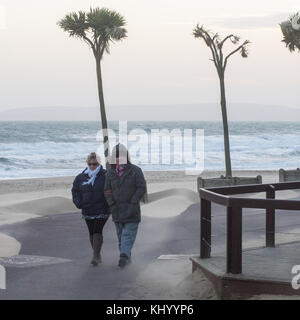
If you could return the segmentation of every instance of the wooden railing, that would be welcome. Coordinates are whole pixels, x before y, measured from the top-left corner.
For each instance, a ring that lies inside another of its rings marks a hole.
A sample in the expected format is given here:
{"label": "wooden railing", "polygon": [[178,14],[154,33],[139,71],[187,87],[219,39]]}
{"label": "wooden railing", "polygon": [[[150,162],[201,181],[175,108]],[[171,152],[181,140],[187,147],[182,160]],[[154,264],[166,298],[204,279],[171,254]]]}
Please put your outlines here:
{"label": "wooden railing", "polygon": [[[276,191],[300,189],[300,182],[288,182],[286,183],[265,184],[225,187],[219,188],[199,189],[199,193],[201,201],[201,241],[200,245],[201,249],[200,256],[203,260],[211,257],[211,202],[227,207],[227,251],[226,255],[227,263],[227,273],[238,274],[242,273],[242,212],[243,208],[251,208],[266,209],[266,226],[265,230],[266,240],[266,247],[275,247],[275,209],[286,210],[300,210],[300,201],[292,200],[275,200]],[[265,192],[267,199],[259,199],[235,197],[231,195],[253,193],[258,193]]]}

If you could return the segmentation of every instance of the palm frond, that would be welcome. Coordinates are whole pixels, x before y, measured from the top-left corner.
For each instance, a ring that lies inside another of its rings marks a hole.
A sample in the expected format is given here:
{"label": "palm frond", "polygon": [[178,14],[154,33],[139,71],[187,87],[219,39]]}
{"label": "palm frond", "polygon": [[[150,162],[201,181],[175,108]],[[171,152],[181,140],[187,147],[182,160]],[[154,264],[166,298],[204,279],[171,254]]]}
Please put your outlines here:
{"label": "palm frond", "polygon": [[123,27],[127,24],[124,17],[115,11],[105,8],[91,8],[89,12],[87,14],[87,22],[89,23],[90,27],[99,31],[104,31],[106,28]]}
{"label": "palm frond", "polygon": [[87,30],[88,30],[88,25],[86,19],[86,15],[84,12],[80,11],[78,13],[74,12],[68,14],[62,19],[58,22],[58,24],[64,31],[68,32],[71,37],[73,36],[81,38],[85,35]]}
{"label": "palm frond", "polygon": [[293,52],[297,50],[300,51],[300,30],[297,30],[294,25],[295,22],[299,24],[300,24],[300,18],[299,13],[296,14],[291,16],[288,20],[281,23],[280,22],[280,27],[283,35],[283,39],[282,42],[284,42],[286,46],[289,50],[291,52]]}
{"label": "palm frond", "polygon": [[235,36],[230,37],[231,42],[234,44],[238,44],[240,40],[240,37],[238,36],[233,35]]}
{"label": "palm frond", "polygon": [[204,27],[202,26],[200,27],[198,23],[197,25],[193,30],[193,34],[195,38],[202,38],[205,42],[208,47],[212,44],[212,35],[210,31],[211,30],[204,29]]}
{"label": "palm frond", "polygon": [[126,37],[127,37],[127,30],[125,28],[119,27],[113,26],[115,27],[107,27],[105,30],[105,32],[106,36],[113,40],[115,40],[117,41],[122,39]]}
{"label": "palm frond", "polygon": [[240,52],[242,57],[245,58],[247,58],[249,55],[249,51],[247,46],[246,45],[242,47]]}
{"label": "palm frond", "polygon": [[90,11],[86,13],[81,11],[68,14],[63,19],[58,22],[58,25],[71,36],[75,36],[81,38],[93,48],[94,54],[102,58],[103,52],[110,53],[110,49],[109,47],[111,42],[113,43],[127,37],[127,31],[124,27],[126,24],[125,18],[115,11],[105,8],[90,8]]}

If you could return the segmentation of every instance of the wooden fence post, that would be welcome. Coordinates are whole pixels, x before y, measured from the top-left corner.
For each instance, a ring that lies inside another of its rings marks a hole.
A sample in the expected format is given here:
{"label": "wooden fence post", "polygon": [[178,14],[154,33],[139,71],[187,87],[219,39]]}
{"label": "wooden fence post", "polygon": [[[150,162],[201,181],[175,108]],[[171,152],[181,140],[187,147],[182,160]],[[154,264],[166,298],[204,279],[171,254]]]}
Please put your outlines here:
{"label": "wooden fence post", "polygon": [[[266,247],[275,247],[275,209],[266,209]],[[270,185],[266,192],[266,198],[269,199],[275,199],[275,187],[272,185]]]}
{"label": "wooden fence post", "polygon": [[211,254],[211,202],[204,199],[201,199],[201,208],[200,229],[201,229],[200,236],[200,249],[201,247],[200,254],[200,258],[204,259],[209,258],[210,258]]}
{"label": "wooden fence post", "polygon": [[235,206],[233,207],[228,207],[227,210],[227,273],[238,274],[242,273],[242,208]]}

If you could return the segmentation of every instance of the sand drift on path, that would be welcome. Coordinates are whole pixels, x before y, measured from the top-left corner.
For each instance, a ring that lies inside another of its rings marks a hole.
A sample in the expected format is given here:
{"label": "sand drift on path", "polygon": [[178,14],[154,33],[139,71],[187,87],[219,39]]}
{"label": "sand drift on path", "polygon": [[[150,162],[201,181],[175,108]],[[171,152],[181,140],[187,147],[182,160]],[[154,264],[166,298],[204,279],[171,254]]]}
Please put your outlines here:
{"label": "sand drift on path", "polygon": [[196,192],[188,189],[182,188],[178,188],[176,189],[170,189],[158,192],[152,193],[148,195],[148,203],[144,205],[143,204],[142,213],[144,216],[160,218],[165,218],[177,216],[184,211],[191,205],[197,202],[199,198]]}
{"label": "sand drift on path", "polygon": [[15,239],[7,235],[0,233],[0,257],[2,258],[14,256],[19,254],[21,248],[21,244]]}
{"label": "sand drift on path", "polygon": [[[0,206],[0,225],[7,225],[42,216],[68,213],[72,212],[80,214],[79,212],[75,207],[71,199],[64,197],[55,196],[51,197],[44,197],[33,200],[21,202],[16,197],[15,204],[11,198],[10,201],[10,205]],[[145,204],[142,204],[142,215],[150,217],[165,218],[177,216],[193,203],[197,202],[198,198],[197,193],[185,188],[177,188],[156,192],[149,194],[149,203]],[[15,255],[20,251],[21,244],[16,240],[3,234],[0,234],[0,257],[7,257]]]}
{"label": "sand drift on path", "polygon": [[[71,199],[64,197],[59,197],[47,197],[4,206],[0,206],[0,225],[9,224],[26,220],[32,218],[45,215],[54,214],[60,214],[72,212],[78,212]],[[190,205],[198,201],[198,197],[196,193],[188,189],[179,188],[177,189],[171,189],[149,194],[149,203],[145,204],[142,203],[143,209],[142,215],[153,217],[164,217],[177,216],[182,212]]]}

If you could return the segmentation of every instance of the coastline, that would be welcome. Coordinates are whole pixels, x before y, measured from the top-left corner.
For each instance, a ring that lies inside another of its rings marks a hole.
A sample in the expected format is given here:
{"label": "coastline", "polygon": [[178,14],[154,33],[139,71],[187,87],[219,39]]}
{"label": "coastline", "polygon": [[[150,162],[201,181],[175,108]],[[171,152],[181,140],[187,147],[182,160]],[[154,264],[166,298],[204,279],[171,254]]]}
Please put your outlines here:
{"label": "coastline", "polygon": [[[40,188],[45,191],[57,188],[62,189],[69,187],[72,182],[73,182],[74,176],[56,176],[52,177],[45,177],[23,178],[0,179],[0,196],[8,193],[21,191],[24,192],[30,192],[35,191]],[[196,175],[189,175],[184,172],[186,171],[177,171],[144,171],[145,177],[148,183],[180,182],[185,181],[196,181],[198,176]],[[279,170],[233,170],[233,176],[246,176],[253,177],[261,174],[263,178],[263,183],[278,182],[279,178]],[[224,175],[224,171],[204,171],[201,175],[201,177],[208,178],[217,177]]]}

